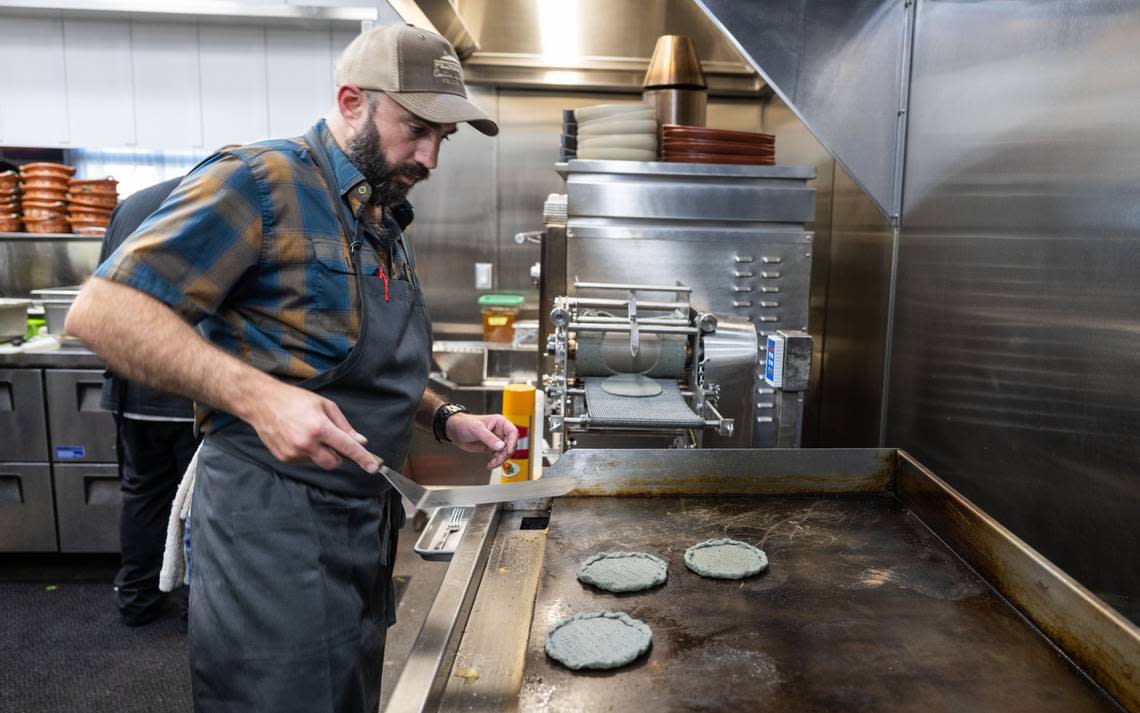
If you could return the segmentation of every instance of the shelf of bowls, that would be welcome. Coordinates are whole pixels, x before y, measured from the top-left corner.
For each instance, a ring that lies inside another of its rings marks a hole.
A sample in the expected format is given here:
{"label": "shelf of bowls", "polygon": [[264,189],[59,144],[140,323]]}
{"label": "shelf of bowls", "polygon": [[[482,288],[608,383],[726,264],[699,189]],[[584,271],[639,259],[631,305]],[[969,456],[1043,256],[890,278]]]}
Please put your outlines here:
{"label": "shelf of bowls", "polygon": [[659,37],[644,80],[641,103],[603,104],[563,111],[560,159],[648,161],[750,165],[775,165],[775,137],[765,133],[706,128],[707,84],[694,44],[690,38],[678,34]]}
{"label": "shelf of bowls", "polygon": [[17,172],[11,171],[0,173],[0,233],[22,232],[52,234],[102,235],[105,231],[112,212],[118,202],[117,181],[111,177],[92,179],[76,179],[74,167],[57,163],[38,162],[25,164]]}

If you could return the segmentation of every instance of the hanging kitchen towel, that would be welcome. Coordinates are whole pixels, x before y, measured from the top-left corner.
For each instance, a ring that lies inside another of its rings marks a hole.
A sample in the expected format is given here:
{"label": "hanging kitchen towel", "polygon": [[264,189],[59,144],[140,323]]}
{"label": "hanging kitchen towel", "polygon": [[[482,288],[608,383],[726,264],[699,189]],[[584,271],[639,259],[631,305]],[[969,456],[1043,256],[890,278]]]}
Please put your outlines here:
{"label": "hanging kitchen towel", "polygon": [[159,589],[164,592],[171,592],[181,584],[189,584],[186,579],[187,569],[185,551],[183,547],[183,537],[190,512],[198,459],[201,448],[200,443],[179,484],[169,517],[161,570],[159,577]]}

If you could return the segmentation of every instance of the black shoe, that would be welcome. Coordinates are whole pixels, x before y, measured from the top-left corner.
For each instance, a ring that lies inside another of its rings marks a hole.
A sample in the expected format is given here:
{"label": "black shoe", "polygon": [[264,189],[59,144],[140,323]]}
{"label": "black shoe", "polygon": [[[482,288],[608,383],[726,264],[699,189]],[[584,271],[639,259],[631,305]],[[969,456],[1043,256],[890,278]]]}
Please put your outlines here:
{"label": "black shoe", "polygon": [[165,599],[160,599],[142,608],[133,607],[128,611],[120,610],[120,617],[122,622],[127,626],[134,627],[146,625],[158,619],[162,614],[165,608]]}

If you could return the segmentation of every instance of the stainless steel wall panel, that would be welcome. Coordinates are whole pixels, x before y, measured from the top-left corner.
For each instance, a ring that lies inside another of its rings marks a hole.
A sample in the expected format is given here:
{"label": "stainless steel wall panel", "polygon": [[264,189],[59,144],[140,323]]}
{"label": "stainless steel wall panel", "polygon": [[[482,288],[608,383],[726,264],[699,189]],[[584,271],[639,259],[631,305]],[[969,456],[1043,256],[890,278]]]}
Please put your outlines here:
{"label": "stainless steel wall panel", "polygon": [[502,90],[499,95],[501,115],[498,163],[498,245],[497,286],[504,289],[532,290],[529,274],[531,265],[540,261],[540,246],[532,243],[516,244],[512,237],[519,232],[543,229],[543,205],[549,193],[564,193],[563,181],[553,168],[559,157],[562,111],[605,102],[621,102],[636,103],[640,98],[626,95],[610,96],[600,94],[559,92],[541,94]]}
{"label": "stainless steel wall panel", "polygon": [[898,146],[898,115],[904,46],[907,3],[884,0],[771,0],[763,3],[732,0],[696,0],[731,37],[744,56],[835,157],[885,214],[890,215],[895,184],[895,159]]}
{"label": "stainless steel wall panel", "polygon": [[117,447],[116,428],[112,414],[99,406],[100,391],[103,380],[101,371],[89,370],[45,370],[45,392],[47,396],[52,454],[52,460],[111,463],[117,463]]}
{"label": "stainless steel wall panel", "polygon": [[[821,368],[817,445],[828,447],[872,447],[878,443],[882,397],[893,231],[889,221],[843,169],[837,167],[835,175],[828,281],[821,289],[826,297],[824,334],[825,344]],[[813,283],[813,298],[819,293]]]}
{"label": "stainless steel wall panel", "polygon": [[[417,216],[408,231],[415,249],[419,274],[424,287],[430,315],[445,331],[447,323],[479,324],[480,316],[474,284],[474,266],[476,262],[495,263],[497,249],[496,180],[496,155],[499,138],[486,136],[463,124],[459,131],[441,146],[438,165],[428,180],[414,188],[409,197]],[[494,118],[498,115],[498,103],[494,89],[470,87],[468,93],[472,101]]]}
{"label": "stainless steel wall panel", "polygon": [[116,464],[57,464],[53,466],[56,506],[58,516],[59,546],[60,552],[116,552],[120,551],[119,522],[122,507],[120,482]]}
{"label": "stainless steel wall panel", "polygon": [[1,369],[0,374],[0,435],[0,462],[27,461],[45,462],[49,460],[45,407],[41,372],[36,369]]}
{"label": "stainless steel wall panel", "polygon": [[58,550],[55,525],[55,513],[52,490],[52,476],[49,464],[22,464],[0,463],[0,552],[46,552]]}
{"label": "stainless steel wall panel", "polygon": [[1067,572],[1136,621],[1140,622],[1140,472],[1140,379],[1140,223],[1136,207],[1140,188],[1140,75],[1136,37],[1140,35],[1140,6],[1133,2],[1095,0],[1090,2],[920,3],[916,28],[904,210],[887,428],[888,443],[907,449]]}

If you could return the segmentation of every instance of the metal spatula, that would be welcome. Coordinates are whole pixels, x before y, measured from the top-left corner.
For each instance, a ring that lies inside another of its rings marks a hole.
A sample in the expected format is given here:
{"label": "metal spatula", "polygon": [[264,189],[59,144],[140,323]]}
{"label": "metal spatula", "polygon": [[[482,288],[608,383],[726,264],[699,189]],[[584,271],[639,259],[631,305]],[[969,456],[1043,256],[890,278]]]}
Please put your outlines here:
{"label": "metal spatula", "polygon": [[440,507],[454,507],[555,497],[567,494],[577,485],[577,479],[569,477],[553,477],[515,483],[428,489],[408,479],[399,473],[381,464],[379,473],[405,498],[419,510],[429,512]]}

